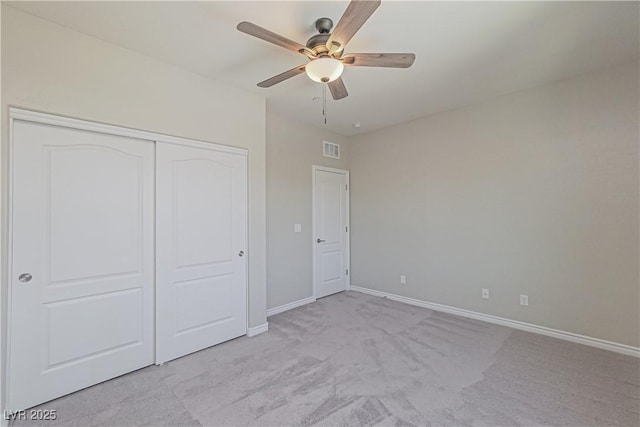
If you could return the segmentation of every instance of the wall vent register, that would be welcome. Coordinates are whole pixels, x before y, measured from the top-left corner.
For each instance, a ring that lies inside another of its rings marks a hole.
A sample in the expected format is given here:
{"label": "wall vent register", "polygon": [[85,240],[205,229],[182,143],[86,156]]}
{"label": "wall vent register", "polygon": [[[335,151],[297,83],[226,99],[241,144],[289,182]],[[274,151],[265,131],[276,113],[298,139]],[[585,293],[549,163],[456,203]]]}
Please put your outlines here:
{"label": "wall vent register", "polygon": [[323,144],[323,156],[331,158],[338,159],[340,158],[340,146],[337,144],[326,141],[324,141]]}

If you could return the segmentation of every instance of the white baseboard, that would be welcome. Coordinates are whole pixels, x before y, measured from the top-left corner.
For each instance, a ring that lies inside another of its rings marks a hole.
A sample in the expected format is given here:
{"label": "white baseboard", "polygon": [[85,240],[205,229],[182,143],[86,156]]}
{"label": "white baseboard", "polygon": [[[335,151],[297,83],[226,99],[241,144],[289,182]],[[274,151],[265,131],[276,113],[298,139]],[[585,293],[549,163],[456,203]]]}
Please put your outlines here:
{"label": "white baseboard", "polygon": [[289,303],[276,307],[267,310],[267,317],[268,317],[302,306],[316,301],[316,298],[313,296],[306,298]]}
{"label": "white baseboard", "polygon": [[640,358],[640,348],[618,343],[541,326],[491,315],[481,313],[445,305],[425,301],[352,285],[351,290],[379,297],[385,297],[391,300],[438,311],[509,327],[516,329],[544,335],[569,341],[615,352]]}
{"label": "white baseboard", "polygon": [[260,334],[268,331],[268,321],[263,324],[255,327],[252,327],[248,328],[247,332],[247,336],[249,337],[253,337]]}

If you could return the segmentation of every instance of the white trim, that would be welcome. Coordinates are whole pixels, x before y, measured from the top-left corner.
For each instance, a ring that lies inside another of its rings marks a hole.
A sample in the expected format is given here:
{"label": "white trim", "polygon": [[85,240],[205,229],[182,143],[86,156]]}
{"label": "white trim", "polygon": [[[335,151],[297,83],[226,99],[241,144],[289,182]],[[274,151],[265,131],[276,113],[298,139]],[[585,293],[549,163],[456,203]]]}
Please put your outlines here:
{"label": "white trim", "polygon": [[349,170],[333,168],[319,165],[312,165],[312,170],[314,171],[318,170],[327,172],[331,172],[333,173],[349,175]]}
{"label": "white trim", "polygon": [[160,142],[196,146],[199,148],[206,148],[214,150],[247,156],[249,150],[209,142],[173,136],[159,133],[140,130],[119,126],[105,124],[97,122],[38,112],[11,107],[9,111],[10,118],[20,120],[69,128],[88,131]]}
{"label": "white trim", "polygon": [[306,298],[295,301],[279,306],[272,308],[267,310],[267,317],[268,317],[290,310],[310,303],[314,303],[317,299],[313,296]]}
{"label": "white trim", "polygon": [[[3,321],[4,311],[2,307],[4,301],[0,301],[0,427],[4,427],[8,426],[8,420],[5,419],[5,363],[5,357],[1,349],[5,347],[3,340],[3,336],[2,332],[4,323]],[[2,263],[2,259],[6,256],[5,251],[4,240],[5,234],[8,230],[2,227],[3,219],[3,215],[5,215],[5,199],[0,200],[0,296],[2,292],[2,283],[8,283],[9,276],[6,276]],[[4,159],[2,154],[0,154],[0,177],[4,176]],[[4,192],[5,188],[3,183],[4,179],[0,178],[0,192]],[[0,132],[2,132],[4,124],[4,118],[0,118]],[[11,138],[11,132],[9,127],[9,138]],[[2,13],[0,7],[0,22]],[[0,72],[0,82],[1,80],[1,70]],[[7,182],[7,190],[9,184]]]}
{"label": "white trim", "polygon": [[640,358],[640,348],[573,333],[537,325],[467,310],[445,305],[402,296],[381,291],[366,288],[358,286],[352,286],[351,290],[416,306],[483,321],[525,331],[539,334],[594,347]]}
{"label": "white trim", "polygon": [[2,405],[2,419],[4,419],[4,412],[8,409],[7,407],[11,393],[11,374],[10,370],[11,358],[11,341],[12,337],[11,328],[12,304],[12,290],[11,279],[13,276],[13,214],[13,183],[14,155],[13,151],[14,125],[14,119],[10,115],[9,122],[9,140],[7,153],[8,157],[8,167],[6,175],[7,183],[7,198],[2,201],[6,204],[7,225],[6,223],[6,258],[7,256],[6,267],[7,271],[5,276],[7,287],[6,319],[5,352],[3,353],[4,359],[4,364],[0,369],[7,368],[3,370],[5,374],[4,381],[4,393]]}
{"label": "white trim", "polygon": [[311,241],[312,247],[312,281],[313,295],[314,299],[317,298],[316,279],[316,249],[315,210],[315,205],[316,171],[322,171],[336,173],[345,175],[347,188],[346,195],[346,225],[348,229],[346,240],[346,267],[349,272],[347,276],[346,290],[351,290],[351,278],[350,255],[350,236],[351,232],[350,219],[350,171],[318,165],[312,165],[312,237]]}
{"label": "white trim", "polygon": [[253,337],[260,334],[268,331],[268,321],[263,324],[255,327],[252,327],[248,328],[247,332],[247,336],[249,337]]}

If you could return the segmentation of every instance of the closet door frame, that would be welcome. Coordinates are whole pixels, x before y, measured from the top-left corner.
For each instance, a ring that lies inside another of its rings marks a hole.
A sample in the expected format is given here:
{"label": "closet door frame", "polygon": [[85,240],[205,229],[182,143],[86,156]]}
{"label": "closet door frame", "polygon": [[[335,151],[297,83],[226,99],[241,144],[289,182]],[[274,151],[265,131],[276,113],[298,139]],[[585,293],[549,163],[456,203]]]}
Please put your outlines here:
{"label": "closet door frame", "polygon": [[[12,172],[15,166],[13,159],[13,125],[15,120],[39,123],[74,129],[147,140],[155,143],[161,142],[194,147],[212,149],[221,152],[243,155],[247,157],[247,167],[249,164],[249,151],[245,149],[186,138],[178,137],[130,128],[46,113],[14,107],[9,107],[9,138],[8,157],[7,190],[7,218],[6,227],[3,231],[7,233],[6,242],[7,258],[6,271],[1,277],[7,284],[7,294],[6,317],[2,317],[2,307],[0,307],[0,317],[7,320],[6,351],[0,354],[0,362],[4,362],[7,366],[7,375],[12,361],[8,359],[11,343],[11,329],[8,324],[11,320],[12,314],[12,290],[8,280],[12,277],[13,225],[12,211],[13,201],[13,187]],[[250,194],[249,169],[247,168],[247,187],[246,246],[249,250],[250,230],[249,226],[251,201]],[[247,258],[246,271],[247,318],[245,320],[249,332],[249,300],[250,296],[249,277],[249,258]],[[10,390],[10,376],[6,377],[6,390]],[[157,357],[154,344],[154,360],[157,361]],[[155,338],[155,327],[158,320],[154,320],[154,340]]]}

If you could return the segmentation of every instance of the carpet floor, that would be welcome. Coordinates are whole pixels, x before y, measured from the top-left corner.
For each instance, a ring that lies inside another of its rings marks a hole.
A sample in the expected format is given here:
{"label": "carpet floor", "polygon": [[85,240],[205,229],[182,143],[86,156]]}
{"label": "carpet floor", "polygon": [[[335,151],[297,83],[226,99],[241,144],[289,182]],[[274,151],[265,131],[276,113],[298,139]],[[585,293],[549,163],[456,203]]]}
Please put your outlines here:
{"label": "carpet floor", "polygon": [[56,409],[58,419],[48,422],[13,422],[12,425],[137,426],[142,425],[193,426],[291,426],[295,425],[348,426],[488,426],[552,425],[573,426],[638,426],[640,422],[640,361],[636,358],[465,318],[458,317],[354,292],[344,292],[269,318],[269,331],[253,338],[242,337],[159,366],[152,366],[100,384],[42,405],[39,409]]}

